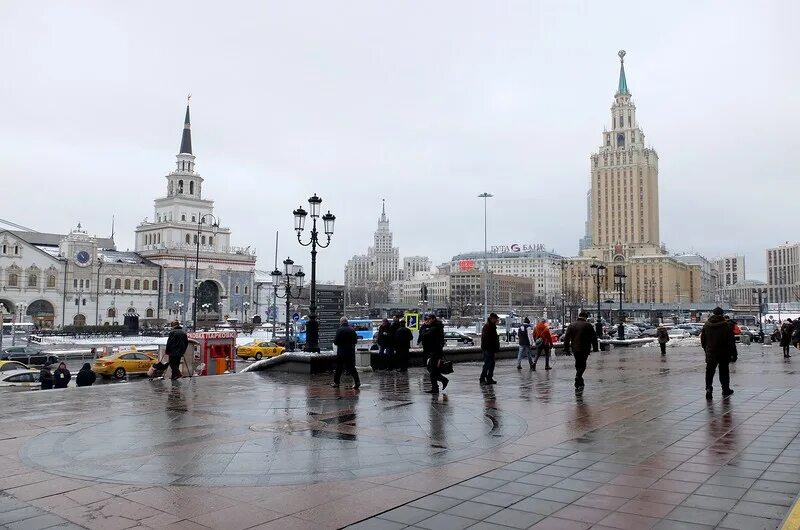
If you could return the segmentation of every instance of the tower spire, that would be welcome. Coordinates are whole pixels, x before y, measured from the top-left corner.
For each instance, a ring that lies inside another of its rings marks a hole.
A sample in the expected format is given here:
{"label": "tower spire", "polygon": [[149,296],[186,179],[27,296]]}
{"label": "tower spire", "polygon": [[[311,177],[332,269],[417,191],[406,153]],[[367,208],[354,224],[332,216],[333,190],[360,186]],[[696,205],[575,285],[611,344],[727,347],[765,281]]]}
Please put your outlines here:
{"label": "tower spire", "polygon": [[624,95],[629,95],[624,67],[624,57],[626,54],[625,50],[621,50],[617,53],[620,59],[620,70],[618,88],[617,94]]}
{"label": "tower spire", "polygon": [[382,212],[380,220],[381,223],[383,223],[387,222],[385,207],[385,199],[382,199]]}
{"label": "tower spire", "polygon": [[187,104],[185,117],[180,148],[179,153],[184,154],[192,154],[191,132],[190,119],[190,114],[189,101],[192,95],[189,95],[187,99]]}

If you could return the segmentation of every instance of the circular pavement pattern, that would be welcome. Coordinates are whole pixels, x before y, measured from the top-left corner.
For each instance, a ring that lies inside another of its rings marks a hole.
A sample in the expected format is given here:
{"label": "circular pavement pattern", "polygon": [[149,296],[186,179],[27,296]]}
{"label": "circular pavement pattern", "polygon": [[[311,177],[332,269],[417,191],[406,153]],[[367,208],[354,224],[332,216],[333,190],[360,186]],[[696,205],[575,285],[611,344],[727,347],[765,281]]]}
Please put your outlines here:
{"label": "circular pavement pattern", "polygon": [[427,396],[385,400],[363,393],[344,392],[275,399],[265,402],[231,401],[230,396],[222,403],[210,406],[207,399],[190,401],[173,389],[160,410],[60,426],[31,440],[21,451],[26,464],[58,475],[107,482],[154,485],[191,485],[214,486],[297,484],[364,477],[419,470],[478,455],[522,436],[528,427],[521,417],[473,402],[461,404]]}

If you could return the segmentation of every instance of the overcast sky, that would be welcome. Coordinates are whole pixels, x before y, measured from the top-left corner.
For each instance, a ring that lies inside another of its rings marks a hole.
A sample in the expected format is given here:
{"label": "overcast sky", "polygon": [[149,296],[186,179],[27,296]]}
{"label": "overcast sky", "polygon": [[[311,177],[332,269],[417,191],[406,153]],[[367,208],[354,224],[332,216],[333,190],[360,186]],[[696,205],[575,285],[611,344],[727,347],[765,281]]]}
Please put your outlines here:
{"label": "overcast sky", "polygon": [[346,260],[369,246],[384,197],[400,256],[429,255],[435,264],[482,246],[483,214],[479,193],[489,190],[489,243],[541,243],[566,255],[575,255],[584,226],[590,155],[600,145],[618,79],[618,49],[627,49],[626,72],[641,128],[660,157],[661,237],[671,251],[696,251],[710,258],[722,253],[745,253],[749,277],[764,279],[766,247],[797,240],[797,200],[800,100],[798,1],[651,2],[421,1],[86,2],[0,0],[0,217],[42,231],[65,233],[79,221],[92,233],[108,235],[115,215],[118,248],[132,248],[135,225],[153,215],[153,199],[162,195],[179,146],[186,95],[192,93],[193,144],[206,198],[215,199],[216,212],[233,232],[233,244],[258,248],[259,268],[272,269],[275,230],[281,233],[280,254],[306,264],[309,254],[293,240],[291,211],[316,191],[338,219],[334,241],[319,257],[320,278],[341,281]]}

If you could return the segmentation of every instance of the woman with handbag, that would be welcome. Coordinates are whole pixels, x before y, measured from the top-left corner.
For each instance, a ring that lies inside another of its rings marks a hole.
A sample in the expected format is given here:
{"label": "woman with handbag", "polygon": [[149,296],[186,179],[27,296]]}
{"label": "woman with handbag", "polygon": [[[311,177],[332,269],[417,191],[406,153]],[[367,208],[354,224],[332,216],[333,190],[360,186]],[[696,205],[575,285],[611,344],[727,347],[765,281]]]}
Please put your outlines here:
{"label": "woman with handbag", "polygon": [[551,370],[550,357],[552,345],[552,335],[546,319],[542,318],[535,327],[533,332],[534,346],[536,350],[536,354],[532,365],[531,370],[535,371],[539,357],[544,353],[545,355],[545,370]]}
{"label": "woman with handbag", "polygon": [[445,341],[443,324],[437,319],[434,314],[426,316],[424,325],[420,330],[420,335],[419,339],[423,347],[423,351],[428,358],[428,370],[430,374],[431,382],[431,389],[425,393],[439,394],[438,382],[442,382],[442,390],[444,390],[450,381],[442,374],[442,364],[445,362],[443,356],[443,349]]}

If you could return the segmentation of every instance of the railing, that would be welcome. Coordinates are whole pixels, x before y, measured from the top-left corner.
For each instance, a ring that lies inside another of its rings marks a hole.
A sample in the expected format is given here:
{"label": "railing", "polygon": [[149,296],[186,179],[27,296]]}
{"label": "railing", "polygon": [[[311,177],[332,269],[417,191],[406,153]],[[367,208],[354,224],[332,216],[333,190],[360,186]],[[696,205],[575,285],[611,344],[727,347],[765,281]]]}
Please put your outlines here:
{"label": "railing", "polygon": [[[256,257],[256,250],[249,247],[238,247],[234,246],[226,247],[215,247],[211,245],[202,245],[201,243],[200,248],[201,252],[235,255],[241,255],[251,257]],[[174,250],[195,253],[197,248],[196,244],[174,243],[170,244],[164,243],[145,245],[139,248],[142,250],[153,250],[170,251]]]}

